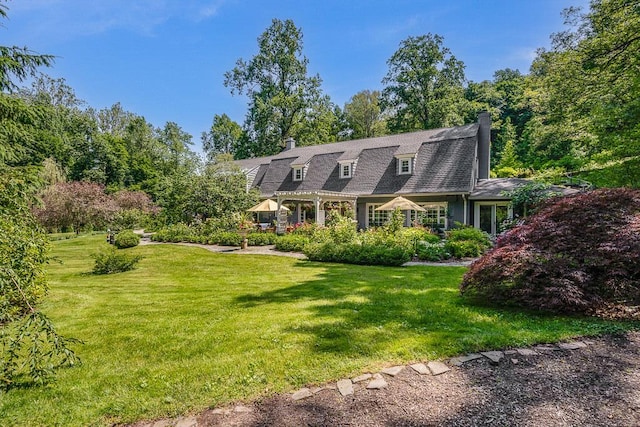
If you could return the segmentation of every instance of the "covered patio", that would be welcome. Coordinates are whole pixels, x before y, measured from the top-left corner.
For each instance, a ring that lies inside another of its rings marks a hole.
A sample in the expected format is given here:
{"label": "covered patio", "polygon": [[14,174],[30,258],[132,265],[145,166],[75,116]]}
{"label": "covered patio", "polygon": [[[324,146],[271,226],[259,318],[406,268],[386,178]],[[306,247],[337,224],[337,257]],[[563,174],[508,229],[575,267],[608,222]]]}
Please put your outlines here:
{"label": "covered patio", "polygon": [[345,202],[350,204],[354,217],[356,210],[357,195],[353,194],[320,190],[313,191],[276,191],[275,195],[277,199],[278,211],[278,217],[276,231],[278,233],[285,233],[287,225],[287,212],[279,208],[286,202],[295,202],[296,207],[295,211],[298,215],[297,222],[303,222],[300,217],[301,209],[301,205],[305,203],[311,203],[314,208],[314,220],[317,225],[325,225],[325,217],[326,213],[324,207],[325,202]]}

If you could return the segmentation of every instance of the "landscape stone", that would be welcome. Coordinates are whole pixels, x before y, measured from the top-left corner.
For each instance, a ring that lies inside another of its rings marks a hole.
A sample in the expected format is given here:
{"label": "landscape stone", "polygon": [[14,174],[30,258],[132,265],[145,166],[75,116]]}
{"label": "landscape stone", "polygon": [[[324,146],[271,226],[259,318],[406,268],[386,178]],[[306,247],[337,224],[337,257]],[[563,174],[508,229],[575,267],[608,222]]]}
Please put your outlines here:
{"label": "landscape stone", "polygon": [[337,386],[338,390],[342,396],[352,395],[354,393],[353,384],[350,379],[345,379],[337,381]]}
{"label": "landscape stone", "polygon": [[310,390],[312,394],[316,394],[325,389],[325,387],[314,387],[310,389]]}
{"label": "landscape stone", "polygon": [[519,363],[518,359],[512,358],[511,361],[513,364],[517,364]]}
{"label": "landscape stone", "polygon": [[447,365],[441,362],[437,361],[433,361],[428,363],[428,367],[431,372],[434,376],[443,374],[451,370]]}
{"label": "landscape stone", "polygon": [[166,419],[162,419],[164,420],[159,420],[151,424],[152,426],[153,427],[169,427],[173,425],[173,424],[172,420]]}
{"label": "landscape stone", "polygon": [[216,408],[211,411],[212,414],[217,415],[226,415],[230,413],[230,411],[226,409]]}
{"label": "landscape stone", "polygon": [[195,417],[187,417],[185,418],[179,418],[176,423],[174,427],[197,427],[198,423]]}
{"label": "landscape stone", "polygon": [[366,387],[368,389],[379,389],[384,388],[388,386],[388,383],[383,379],[385,378],[378,378],[371,381],[370,381]]}
{"label": "landscape stone", "polygon": [[237,413],[249,413],[253,411],[253,409],[249,407],[242,405],[238,405],[236,406],[235,406],[233,411]]}
{"label": "landscape stone", "polygon": [[574,350],[586,347],[586,344],[582,342],[578,341],[573,341],[575,342],[563,343],[559,343],[558,346],[560,349],[567,350]]}
{"label": "landscape stone", "polygon": [[538,345],[533,348],[538,351],[555,351],[559,350],[559,348],[555,346],[551,345]]}
{"label": "landscape stone", "polygon": [[504,357],[504,353],[501,351],[489,351],[487,352],[483,352],[479,353],[481,354],[487,358],[494,364],[498,364],[503,357]]}
{"label": "landscape stone", "polygon": [[295,402],[296,401],[306,398],[311,397],[313,394],[309,388],[303,388],[293,393],[292,398]]}
{"label": "landscape stone", "polygon": [[424,363],[418,363],[410,365],[413,370],[422,375],[430,373],[429,369],[427,367]]}
{"label": "landscape stone", "polygon": [[352,379],[353,384],[354,383],[358,383],[372,378],[372,374],[368,373],[366,373]]}
{"label": "landscape stone", "polygon": [[387,368],[381,370],[381,372],[391,376],[395,376],[401,372],[404,368],[404,366],[396,366]]}
{"label": "landscape stone", "polygon": [[506,355],[516,355],[514,354],[519,353],[515,350],[505,350],[504,353]]}
{"label": "landscape stone", "polygon": [[471,353],[464,356],[456,357],[455,357],[449,360],[450,363],[456,366],[460,366],[464,363],[470,361],[478,359],[483,357],[483,356],[477,353]]}
{"label": "landscape stone", "polygon": [[536,355],[540,354],[533,350],[525,348],[520,348],[516,350],[519,355],[524,356],[530,356]]}

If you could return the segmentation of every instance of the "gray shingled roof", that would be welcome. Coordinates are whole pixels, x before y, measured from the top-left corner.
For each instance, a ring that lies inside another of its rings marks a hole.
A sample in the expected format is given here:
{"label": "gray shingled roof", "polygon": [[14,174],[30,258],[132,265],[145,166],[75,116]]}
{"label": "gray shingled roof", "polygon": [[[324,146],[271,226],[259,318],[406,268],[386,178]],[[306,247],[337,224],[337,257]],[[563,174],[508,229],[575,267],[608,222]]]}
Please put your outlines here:
{"label": "gray shingled roof", "polygon": [[[308,191],[321,190],[342,192],[360,195],[429,193],[469,193],[473,187],[473,171],[476,154],[478,123],[453,128],[439,129],[305,147],[296,147],[273,156],[235,161],[239,166],[247,171],[258,167],[252,186],[259,187],[262,197],[271,197],[277,191]],[[396,173],[396,154],[417,153],[414,170],[411,175],[400,175]],[[353,159],[357,158],[358,165],[352,178],[343,179],[339,177],[338,160]],[[292,181],[292,165],[304,164],[308,164],[304,181]]]}
{"label": "gray shingled roof", "polygon": [[[479,180],[470,195],[469,200],[509,200],[510,198],[503,193],[514,190],[519,187],[536,182],[528,179],[518,178],[491,178],[493,179]],[[579,191],[577,190],[560,186],[551,186],[549,191],[557,192],[566,195],[577,193]]]}

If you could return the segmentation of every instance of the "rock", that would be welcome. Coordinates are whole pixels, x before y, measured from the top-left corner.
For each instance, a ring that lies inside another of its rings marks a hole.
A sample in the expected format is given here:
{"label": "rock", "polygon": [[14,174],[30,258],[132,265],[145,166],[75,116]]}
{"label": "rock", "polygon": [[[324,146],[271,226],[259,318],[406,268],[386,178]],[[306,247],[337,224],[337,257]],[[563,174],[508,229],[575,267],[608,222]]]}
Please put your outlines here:
{"label": "rock", "polygon": [[479,359],[483,357],[483,356],[477,353],[471,353],[464,356],[456,357],[452,358],[449,362],[454,365],[456,366],[460,366],[464,363],[473,360]]}
{"label": "rock", "polygon": [[366,387],[368,389],[379,389],[384,388],[388,386],[388,383],[383,379],[385,378],[377,378],[379,379],[374,379],[371,381],[369,383]]}
{"label": "rock", "polygon": [[345,379],[337,381],[337,386],[338,390],[342,396],[352,395],[354,393],[353,384],[350,379]]}
{"label": "rock", "polygon": [[551,345],[538,345],[533,348],[538,351],[555,351],[559,350],[559,348],[555,346]]}
{"label": "rock", "polygon": [[188,417],[184,418],[180,418],[175,421],[177,421],[175,425],[175,427],[197,427],[198,425],[197,421],[195,417]]}
{"label": "rock", "polygon": [[249,407],[242,405],[238,405],[234,407],[233,412],[238,413],[249,413],[253,411],[253,409]]}
{"label": "rock", "polygon": [[578,341],[573,341],[575,342],[564,343],[560,343],[559,342],[558,347],[563,350],[574,350],[586,347],[586,344],[582,342]]}
{"label": "rock", "polygon": [[422,363],[418,363],[410,365],[413,370],[422,375],[424,375],[430,373],[430,372],[426,365]]}
{"label": "rock", "polygon": [[433,361],[428,363],[428,367],[431,372],[432,375],[437,376],[435,375],[440,375],[447,372],[451,370],[447,365],[441,362],[435,361]]}
{"label": "rock", "polygon": [[483,352],[479,353],[481,354],[487,358],[494,364],[498,364],[503,357],[504,357],[504,353],[501,351],[489,351],[487,352]]}
{"label": "rock", "polygon": [[395,376],[401,372],[404,368],[404,366],[396,366],[387,368],[381,370],[381,372],[391,376]]}
{"label": "rock", "polygon": [[518,353],[516,350],[505,350],[504,353],[506,355],[514,355]]}
{"label": "rock", "polygon": [[307,398],[313,396],[313,394],[309,388],[303,388],[293,393],[292,398],[295,402],[296,401]]}
{"label": "rock", "polygon": [[217,415],[226,415],[230,413],[230,411],[228,410],[223,409],[219,408],[216,408],[211,411],[212,414]]}
{"label": "rock", "polygon": [[511,361],[513,364],[517,364],[519,363],[518,359],[512,358]]}
{"label": "rock", "polygon": [[354,383],[358,383],[372,378],[372,374],[368,373],[367,373],[356,377],[351,380]]}
{"label": "rock", "polygon": [[538,355],[540,354],[535,351],[530,349],[524,348],[518,348],[520,349],[516,349],[517,353],[522,356],[531,356]]}
{"label": "rock", "polygon": [[173,421],[172,420],[164,419],[163,420],[159,420],[150,425],[152,425],[152,427],[169,427],[173,425]]}
{"label": "rock", "polygon": [[325,389],[325,387],[314,387],[310,389],[310,390],[312,394],[316,394]]}

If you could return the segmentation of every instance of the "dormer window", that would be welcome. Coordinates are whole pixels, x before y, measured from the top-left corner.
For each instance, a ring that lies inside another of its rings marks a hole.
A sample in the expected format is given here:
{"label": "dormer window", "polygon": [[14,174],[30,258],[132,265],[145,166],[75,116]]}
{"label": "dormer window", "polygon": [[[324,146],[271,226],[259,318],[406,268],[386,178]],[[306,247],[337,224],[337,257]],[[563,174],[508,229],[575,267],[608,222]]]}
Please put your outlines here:
{"label": "dormer window", "polygon": [[413,168],[414,156],[401,156],[403,157],[397,156],[397,175],[409,175],[413,173]]}
{"label": "dormer window", "polygon": [[341,165],[341,169],[340,178],[351,178],[352,172],[352,166],[349,162],[349,164],[343,164]]}
{"label": "dormer window", "polygon": [[297,167],[293,167],[292,171],[293,177],[293,181],[302,181],[303,179],[304,173],[304,168],[303,166],[299,166]]}

